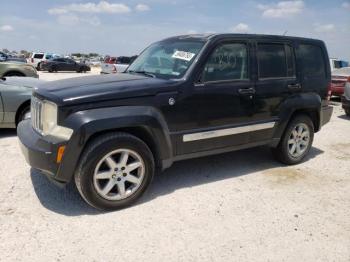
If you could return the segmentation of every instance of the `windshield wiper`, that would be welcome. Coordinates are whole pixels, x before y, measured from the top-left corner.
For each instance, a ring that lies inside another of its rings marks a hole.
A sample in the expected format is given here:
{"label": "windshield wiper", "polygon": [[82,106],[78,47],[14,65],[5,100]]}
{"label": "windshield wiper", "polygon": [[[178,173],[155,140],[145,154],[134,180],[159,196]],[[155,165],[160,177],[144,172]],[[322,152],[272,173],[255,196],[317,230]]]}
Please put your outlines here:
{"label": "windshield wiper", "polygon": [[141,71],[129,70],[126,72],[131,73],[142,74],[153,78],[157,77],[155,75],[151,73],[146,71]]}

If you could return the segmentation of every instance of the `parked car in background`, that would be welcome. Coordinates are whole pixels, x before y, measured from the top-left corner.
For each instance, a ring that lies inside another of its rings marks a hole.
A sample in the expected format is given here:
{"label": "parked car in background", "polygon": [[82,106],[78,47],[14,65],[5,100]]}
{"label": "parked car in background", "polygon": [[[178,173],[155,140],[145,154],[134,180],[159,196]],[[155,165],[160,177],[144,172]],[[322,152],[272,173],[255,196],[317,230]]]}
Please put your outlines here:
{"label": "parked car in background", "polygon": [[67,71],[86,72],[92,70],[89,66],[84,63],[78,63],[72,59],[68,58],[54,58],[54,59],[43,61],[41,64],[41,70],[49,71],[50,72]]}
{"label": "parked car in background", "polygon": [[328,54],[324,43],[318,40],[302,38],[260,35],[224,34],[180,36],[169,38],[151,45],[132,63],[125,73],[114,75],[82,77],[53,82],[42,85],[33,91],[32,104],[32,121],[26,120],[19,124],[17,131],[23,153],[30,166],[60,184],[68,183],[73,179],[83,199],[92,206],[100,209],[111,210],[129,206],[141,197],[150,184],[156,171],[168,168],[176,161],[265,145],[271,148],[274,156],[284,164],[293,165],[303,161],[311,149],[315,133],[330,120],[333,108],[329,104],[329,87],[331,78]]}
{"label": "parked car in background", "polygon": [[346,61],[335,58],[330,58],[330,62],[331,70],[332,71],[336,69],[342,68],[344,67],[348,67],[349,65],[350,64]]}
{"label": "parked car in background", "polygon": [[19,77],[7,77],[0,80],[0,128],[15,128],[19,122],[30,117],[30,102],[32,93],[32,89],[44,81],[36,78],[26,77],[27,78]]}
{"label": "parked car in background", "polygon": [[101,66],[101,62],[100,58],[92,58],[87,61],[85,63],[90,66]]}
{"label": "parked car in background", "polygon": [[40,52],[39,53],[35,52],[33,52],[30,57],[27,61],[28,63],[32,65],[38,70],[42,69],[41,68],[41,66],[40,66],[42,62],[50,59],[54,58],[53,54]]}
{"label": "parked car in background", "polygon": [[9,61],[13,61],[18,62],[27,63],[26,59],[23,57],[11,56],[13,55],[5,54],[4,52],[0,52],[0,62]]}
{"label": "parked car in background", "polygon": [[125,71],[131,63],[135,60],[137,56],[129,57],[123,56],[119,56],[121,57],[106,57],[103,63],[101,63],[101,74],[121,73]]}
{"label": "parked car in background", "polygon": [[348,68],[341,68],[345,71],[344,75],[347,75],[347,78],[345,82],[344,89],[344,93],[342,97],[341,98],[342,104],[342,108],[344,109],[347,116],[350,116],[350,67],[346,67]]}
{"label": "parked car in background", "polygon": [[26,63],[19,62],[13,61],[7,61],[3,62],[0,62],[0,77],[19,76],[25,77],[23,76],[38,78],[38,75],[36,70],[33,66]]}
{"label": "parked car in background", "polygon": [[344,67],[342,68],[336,69],[332,71],[331,90],[331,95],[340,97],[341,96],[344,94],[344,89],[345,85],[349,79],[350,77],[350,67]]}

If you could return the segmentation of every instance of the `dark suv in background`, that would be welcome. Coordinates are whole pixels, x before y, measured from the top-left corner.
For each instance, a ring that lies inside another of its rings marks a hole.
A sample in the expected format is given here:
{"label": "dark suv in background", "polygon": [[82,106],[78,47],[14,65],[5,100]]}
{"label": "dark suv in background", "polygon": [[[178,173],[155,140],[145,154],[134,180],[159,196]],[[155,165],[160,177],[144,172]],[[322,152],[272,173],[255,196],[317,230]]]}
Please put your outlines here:
{"label": "dark suv in background", "polygon": [[82,197],[92,206],[102,209],[118,209],[129,205],[141,196],[149,185],[156,170],[165,170],[175,161],[264,145],[269,146],[277,159],[286,164],[296,164],[302,161],[311,148],[315,132],[320,131],[321,127],[330,120],[332,109],[328,104],[331,78],[329,61],[326,47],[322,41],[302,38],[261,35],[214,34],[210,35],[189,35],[174,37],[152,44],[133,62],[125,73],[113,75],[94,76],[56,81],[44,84],[33,92],[32,103],[32,119],[20,123],[18,133],[24,155],[30,165],[58,183],[65,184],[73,178]]}

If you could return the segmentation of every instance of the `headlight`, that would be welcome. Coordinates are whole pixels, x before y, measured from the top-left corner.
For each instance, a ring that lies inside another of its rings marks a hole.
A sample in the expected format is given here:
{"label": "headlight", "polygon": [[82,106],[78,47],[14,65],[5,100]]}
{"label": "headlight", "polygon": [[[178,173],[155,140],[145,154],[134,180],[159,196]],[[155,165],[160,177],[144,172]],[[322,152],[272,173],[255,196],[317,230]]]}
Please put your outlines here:
{"label": "headlight", "polygon": [[67,140],[69,140],[73,132],[73,130],[68,128],[57,125],[57,115],[58,110],[57,109],[57,105],[51,102],[45,101],[44,101],[42,114],[43,114],[42,120],[43,134],[44,135],[49,135]]}
{"label": "headlight", "polygon": [[68,128],[57,125],[57,105],[51,102],[47,101],[40,100],[32,96],[32,104],[31,111],[33,127],[40,133],[44,136],[50,135],[59,138],[66,140],[69,140],[74,130]]}

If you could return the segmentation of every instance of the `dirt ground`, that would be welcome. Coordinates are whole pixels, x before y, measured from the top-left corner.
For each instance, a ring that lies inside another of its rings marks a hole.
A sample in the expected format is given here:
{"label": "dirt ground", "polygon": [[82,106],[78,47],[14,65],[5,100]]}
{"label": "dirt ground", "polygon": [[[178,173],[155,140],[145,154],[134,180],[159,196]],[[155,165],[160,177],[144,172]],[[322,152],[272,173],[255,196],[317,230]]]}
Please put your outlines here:
{"label": "dirt ground", "polygon": [[[190,261],[350,261],[350,118],[346,117],[338,102],[334,102],[335,110],[330,123],[315,135],[314,145],[305,163],[290,167],[283,166],[273,159],[268,148],[262,147],[236,152],[180,162],[155,178],[149,190],[137,205],[117,212],[101,213],[89,207],[80,197],[73,184],[61,190],[49,183],[46,178],[31,170],[21,154],[15,130],[0,130],[0,261]],[[51,80],[66,77],[83,75],[74,73],[40,73],[40,78]],[[95,71],[86,75],[100,72]]]}

